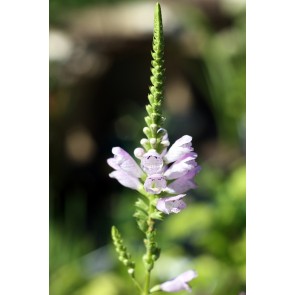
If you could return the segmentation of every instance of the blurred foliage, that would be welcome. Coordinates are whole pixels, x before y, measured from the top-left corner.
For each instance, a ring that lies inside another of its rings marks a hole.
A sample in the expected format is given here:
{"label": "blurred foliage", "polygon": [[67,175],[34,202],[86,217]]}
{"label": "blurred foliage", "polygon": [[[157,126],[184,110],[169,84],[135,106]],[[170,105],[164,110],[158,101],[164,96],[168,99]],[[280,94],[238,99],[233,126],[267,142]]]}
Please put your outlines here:
{"label": "blurred foliage", "polygon": [[[199,277],[191,283],[195,293],[204,295],[215,294],[222,294],[235,295],[245,288],[245,267],[246,262],[245,251],[245,194],[246,190],[245,181],[245,164],[240,164],[228,175],[224,175],[220,170],[203,164],[203,170],[198,177],[198,182],[202,183],[199,194],[209,196],[203,201],[194,201],[188,196],[188,207],[180,214],[168,216],[158,227],[158,238],[161,245],[163,254],[156,265],[154,283],[159,283],[172,277],[189,268],[197,269]],[[85,277],[86,270],[83,271],[82,262],[78,258],[78,254],[82,254],[82,245],[84,241],[76,241],[72,238],[70,246],[68,240],[57,235],[51,231],[51,241],[50,256],[55,265],[54,269],[51,273],[51,294],[57,295],[76,294],[90,295],[95,294],[132,294],[132,286],[124,268],[116,261],[112,261],[111,256],[115,257],[114,250],[111,246],[108,259],[117,266],[111,270],[96,273],[89,277]],[[135,221],[129,218],[134,211],[133,205],[136,194],[131,194],[127,191],[122,196],[113,213],[114,223],[119,225],[127,240],[130,251],[135,253],[137,274],[143,273],[141,258],[143,247],[141,243],[142,236],[136,227]],[[94,263],[100,264],[102,259],[100,256]],[[178,294],[186,294],[184,291]]]}
{"label": "blurred foliage", "polygon": [[[246,216],[245,114],[245,8],[234,13],[223,12],[230,21],[225,25],[216,25],[210,16],[200,9],[183,6],[183,10],[179,9],[179,19],[186,34],[182,45],[181,67],[195,91],[192,118],[167,115],[167,127],[172,139],[177,137],[177,132],[191,134],[196,141],[195,147],[202,170],[196,178],[199,188],[187,195],[188,207],[179,214],[170,215],[158,224],[158,241],[163,251],[152,275],[153,284],[160,283],[177,275],[183,271],[193,268],[198,271],[199,277],[191,282],[194,295],[237,295],[246,289],[246,242],[245,220]],[[52,101],[50,121],[51,150],[50,175],[50,295],[121,295],[134,294],[133,286],[123,266],[117,261],[115,251],[111,244],[110,230],[112,223],[118,227],[136,263],[136,272],[142,280],[143,267],[141,256],[143,252],[142,235],[132,217],[138,193],[124,188],[107,178],[109,171],[104,162],[111,154],[111,146],[120,145],[130,153],[135,144],[131,139],[141,137],[138,125],[142,127],[144,108],[134,102],[127,102],[128,93],[120,93],[118,104],[106,98],[105,104],[109,103],[115,115],[98,113],[101,105],[92,104],[90,109],[82,108],[88,101],[88,83],[62,86],[55,67],[50,82]],[[80,108],[84,117],[78,119],[87,117],[88,130],[109,133],[104,137],[94,136],[98,151],[91,164],[73,164],[65,155],[64,138],[74,121],[72,117]],[[64,1],[50,0],[51,25],[68,9],[92,4],[122,2],[128,1],[70,0]],[[115,75],[100,78],[107,88],[116,88],[122,92],[121,84],[128,88],[128,80],[135,79],[130,69],[144,66],[128,64],[130,72],[125,76],[118,70],[123,66],[118,62]],[[128,132],[130,123],[136,130],[125,141],[115,137],[115,129],[121,127],[120,132]],[[210,122],[213,131],[207,137],[198,132],[204,122]],[[144,90],[141,84],[133,91],[135,96],[146,96],[148,81]],[[99,117],[105,115],[109,120],[100,125],[89,115]],[[85,94],[84,104],[79,105],[77,96]],[[170,52],[170,62],[174,50],[175,61],[180,56],[174,48]],[[136,54],[137,46],[130,54],[132,58],[143,58]],[[148,77],[149,60],[147,62],[147,76],[136,70],[139,76]],[[122,125],[127,115],[129,124],[126,128]],[[91,196],[98,202],[88,204]],[[145,50],[150,53],[150,47]],[[95,98],[97,93],[91,93]],[[139,87],[141,92],[136,92]]]}
{"label": "blurred foliage", "polygon": [[66,12],[70,9],[79,9],[93,5],[102,4],[112,4],[126,2],[139,1],[137,0],[85,0],[50,0],[49,3],[49,9],[50,15],[49,13],[50,22],[51,24],[57,22],[59,22],[62,14]]}

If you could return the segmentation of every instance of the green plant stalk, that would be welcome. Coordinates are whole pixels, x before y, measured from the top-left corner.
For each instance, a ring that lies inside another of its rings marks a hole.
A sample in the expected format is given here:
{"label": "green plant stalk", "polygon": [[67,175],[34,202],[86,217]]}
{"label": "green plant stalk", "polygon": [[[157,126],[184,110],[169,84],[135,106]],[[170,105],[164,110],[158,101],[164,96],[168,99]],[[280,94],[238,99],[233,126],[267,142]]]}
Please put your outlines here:
{"label": "green plant stalk", "polygon": [[150,278],[150,272],[147,272],[146,277],[145,285],[144,288],[143,295],[147,295],[149,294]]}
{"label": "green plant stalk", "polygon": [[138,288],[140,293],[144,292],[143,291],[140,285],[137,280],[133,277],[131,276],[133,282],[137,288]]}
{"label": "green plant stalk", "polygon": [[162,20],[161,7],[158,2],[155,7],[154,16],[154,26],[152,48],[151,74],[152,74],[150,78],[151,84],[149,88],[150,91],[148,95],[149,104],[146,106],[147,114],[145,121],[147,125],[143,130],[144,134],[146,135],[147,139],[143,139],[141,143],[146,150],[154,149],[160,153],[165,147],[161,142],[163,135],[164,134],[158,131],[161,130],[163,123],[165,119],[162,114],[162,105],[164,98],[164,76],[165,72],[164,65],[164,37]]}
{"label": "green plant stalk", "polygon": [[[152,47],[151,76],[150,80],[152,84],[150,87],[150,92],[148,95],[149,105],[146,106],[148,116],[144,118],[148,126],[143,129],[143,131],[147,137],[143,145],[146,150],[153,149],[160,153],[165,147],[162,142],[163,133],[159,132],[163,126],[164,118],[162,114],[162,105],[164,98],[164,37],[162,20],[161,7],[159,3],[156,3],[154,14],[154,27]],[[156,197],[143,191],[141,192],[149,201],[149,205],[147,222],[147,229],[145,233],[146,237],[144,241],[146,248],[146,252],[143,258],[146,270],[146,274],[143,295],[147,295],[150,294],[150,286],[151,272],[154,266],[154,262],[159,258],[159,250],[155,242],[155,235],[156,233],[154,228],[155,220],[151,217],[155,210],[154,201]]]}
{"label": "green plant stalk", "polygon": [[[149,103],[146,107],[147,115],[145,118],[146,126],[143,130],[146,137],[141,140],[142,145],[146,150],[155,149],[160,154],[167,146],[167,140],[162,140],[166,132],[163,128],[164,117],[162,115],[162,105],[164,97],[164,38],[162,21],[161,8],[159,3],[157,3],[154,12],[154,27],[152,47],[151,75],[150,79],[151,83],[148,96]],[[159,195],[148,194],[142,185],[138,190],[143,196],[147,198],[148,202],[137,201],[136,206],[137,208],[134,216],[137,220],[140,229],[145,235],[144,243],[146,251],[143,257],[143,261],[145,268],[145,279],[143,289],[135,278],[135,263],[131,260],[131,256],[125,246],[118,230],[113,226],[112,233],[113,240],[119,259],[127,268],[128,273],[131,277],[134,283],[142,295],[147,295],[151,293],[150,290],[151,272],[154,266],[155,261],[159,258],[160,250],[155,241],[156,232],[155,227],[155,220],[161,220],[161,216],[155,206],[155,202]],[[141,180],[145,181],[146,176],[143,176]]]}
{"label": "green plant stalk", "polygon": [[[147,222],[148,226],[148,229],[146,235],[146,259],[149,261],[153,260],[152,259],[152,247],[149,246],[153,243],[154,243],[154,236],[150,234],[154,231],[154,221],[151,217],[152,211],[153,211],[153,207],[151,199],[149,197],[149,214]],[[151,272],[153,268],[154,263],[153,262],[147,267],[146,272],[146,277],[145,282],[144,291],[143,295],[146,295],[150,293],[149,291],[150,285],[150,280]]]}

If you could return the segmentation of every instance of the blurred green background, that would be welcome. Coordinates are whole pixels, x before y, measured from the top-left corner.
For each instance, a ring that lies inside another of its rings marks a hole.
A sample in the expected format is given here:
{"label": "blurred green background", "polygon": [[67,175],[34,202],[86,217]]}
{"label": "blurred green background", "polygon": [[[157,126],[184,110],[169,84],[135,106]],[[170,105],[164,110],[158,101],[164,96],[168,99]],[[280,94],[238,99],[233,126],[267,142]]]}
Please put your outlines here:
{"label": "blurred green background", "polygon": [[[136,192],[122,187],[108,176],[111,170],[105,162],[111,155],[112,146],[120,146],[131,153],[143,136],[145,108],[149,84],[154,1],[50,0],[50,208],[50,295],[115,295],[136,294],[125,270],[117,260],[110,238],[110,228],[114,224],[119,228],[125,241],[136,260],[138,274],[142,271],[141,256],[143,252],[142,237],[133,217]],[[204,295],[238,295],[245,293],[245,196],[246,192],[245,149],[245,2],[237,0],[168,0],[161,1],[165,36],[166,84],[165,106],[166,124],[171,143],[184,134],[193,135],[193,142],[202,170],[196,178],[198,189],[189,193],[187,197],[188,207],[179,214],[168,216],[163,222],[158,224],[158,240],[163,252],[153,273],[153,283],[159,283],[171,278],[188,269],[196,269],[200,276],[192,282],[193,294]]]}

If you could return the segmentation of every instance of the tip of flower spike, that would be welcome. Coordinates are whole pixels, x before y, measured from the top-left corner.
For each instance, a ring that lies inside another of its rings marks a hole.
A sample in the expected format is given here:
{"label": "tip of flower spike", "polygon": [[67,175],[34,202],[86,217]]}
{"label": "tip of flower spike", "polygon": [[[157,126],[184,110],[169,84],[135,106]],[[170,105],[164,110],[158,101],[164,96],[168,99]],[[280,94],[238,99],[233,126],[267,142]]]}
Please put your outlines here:
{"label": "tip of flower spike", "polygon": [[111,231],[112,235],[114,235],[118,233],[118,231],[116,227],[114,226],[112,226]]}
{"label": "tip of flower spike", "polygon": [[161,20],[161,6],[159,2],[157,2],[155,8],[155,19],[159,20],[160,18]]}
{"label": "tip of flower spike", "polygon": [[155,24],[156,23],[158,23],[159,26],[162,26],[162,20],[161,7],[159,3],[157,2],[155,6],[154,15]]}

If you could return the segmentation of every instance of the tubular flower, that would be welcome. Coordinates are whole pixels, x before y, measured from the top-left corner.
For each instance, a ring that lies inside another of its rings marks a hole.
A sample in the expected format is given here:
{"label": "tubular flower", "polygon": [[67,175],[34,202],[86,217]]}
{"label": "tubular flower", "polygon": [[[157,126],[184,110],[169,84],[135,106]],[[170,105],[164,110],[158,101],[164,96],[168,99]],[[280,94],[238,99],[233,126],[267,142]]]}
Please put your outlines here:
{"label": "tubular flower", "polygon": [[162,143],[166,147],[160,155],[155,149],[151,149],[146,152],[141,148],[135,148],[134,153],[135,157],[140,160],[140,167],[136,162],[129,154],[120,147],[116,147],[112,149],[114,157],[107,160],[108,164],[115,170],[110,175],[110,177],[117,179],[122,185],[133,189],[139,189],[142,185],[147,193],[155,195],[163,193],[172,194],[166,198],[159,199],[159,210],[167,214],[172,212],[177,213],[186,207],[185,203],[181,199],[188,190],[196,188],[196,184],[194,182],[194,178],[200,170],[200,167],[195,160],[197,156],[192,147],[192,137],[187,135],[180,138],[167,150],[169,143],[168,135],[165,129],[159,130],[164,133]]}
{"label": "tubular flower", "polygon": [[152,194],[157,194],[161,193],[162,189],[165,189],[167,184],[165,179],[163,175],[161,174],[153,174],[147,178],[144,184],[144,187],[146,191]]}
{"label": "tubular flower", "polygon": [[185,203],[182,199],[185,195],[186,196],[185,194],[181,194],[173,197],[162,198],[158,199],[156,207],[158,210],[166,214],[174,213],[178,213],[185,208],[186,208],[186,204]]}
{"label": "tubular flower", "polygon": [[161,172],[161,171],[163,167],[163,160],[160,154],[159,154],[153,149],[150,150],[142,156],[141,162],[141,166],[144,171],[149,175],[155,174]]}
{"label": "tubular flower", "polygon": [[193,171],[197,166],[197,164],[195,161],[197,154],[195,153],[189,153],[183,156],[175,162],[165,171],[164,175],[168,180],[176,179],[183,176],[189,172]]}
{"label": "tubular flower", "polygon": [[189,285],[188,286],[188,282],[197,277],[199,275],[193,270],[189,270],[179,275],[175,278],[169,281],[165,282],[160,285],[160,289],[163,291],[168,292],[177,292],[183,290],[190,292],[192,291]]}
{"label": "tubular flower", "polygon": [[164,158],[164,159],[166,163],[170,163],[175,161],[182,157],[184,155],[188,153],[193,151],[192,144],[191,145],[192,137],[188,135],[184,135],[179,139],[172,145],[167,153]]}
{"label": "tubular flower", "polygon": [[194,182],[194,178],[197,173],[202,169],[200,168],[202,167],[198,166],[189,171],[185,174],[172,182],[168,185],[165,191],[172,194],[177,193],[175,194],[180,194],[188,191],[188,190],[197,188],[196,184]]}
{"label": "tubular flower", "polygon": [[139,178],[143,176],[144,173],[132,157],[125,151],[119,147],[115,147],[111,150],[115,157],[107,159],[107,163],[115,170],[109,174],[110,177],[117,179],[120,184],[129,188],[134,189],[138,189],[141,185]]}
{"label": "tubular flower", "polygon": [[[200,170],[200,166],[198,166],[195,160],[197,158],[197,154],[193,150],[191,143],[192,137],[185,135],[174,143],[168,151],[166,150],[160,155],[154,150],[150,150],[146,153],[142,155],[142,151],[136,153],[141,160],[141,167],[148,175],[147,179],[145,180],[144,187],[148,193],[156,194],[160,194],[161,192],[165,192],[173,194],[180,194],[197,187],[193,181],[195,176]],[[167,133],[165,135],[165,141],[169,142]]]}

